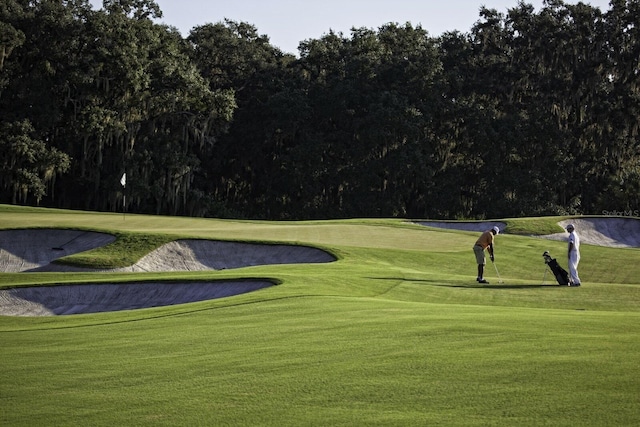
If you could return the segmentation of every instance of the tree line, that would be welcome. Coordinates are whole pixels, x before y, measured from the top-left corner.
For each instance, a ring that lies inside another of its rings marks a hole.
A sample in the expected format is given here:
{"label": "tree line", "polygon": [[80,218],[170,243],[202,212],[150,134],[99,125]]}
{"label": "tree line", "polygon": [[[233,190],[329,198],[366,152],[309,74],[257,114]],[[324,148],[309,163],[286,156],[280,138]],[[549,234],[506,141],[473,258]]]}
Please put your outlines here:
{"label": "tree line", "polygon": [[[319,38],[300,41],[298,57],[280,51],[250,23],[227,20],[195,27],[186,38],[173,28],[155,23],[163,14],[152,0],[104,0],[101,10],[93,10],[87,0],[3,0],[0,9],[0,202],[65,208],[197,216],[275,219],[368,217],[477,218],[637,211],[640,207],[640,0],[612,0],[606,11],[583,3],[567,4],[560,0],[546,0],[539,11],[521,0],[504,13],[482,6],[477,21],[468,32],[452,31],[433,38],[421,25],[390,23],[376,29],[354,27],[348,35],[330,31]],[[119,182],[126,172],[126,186]]]}

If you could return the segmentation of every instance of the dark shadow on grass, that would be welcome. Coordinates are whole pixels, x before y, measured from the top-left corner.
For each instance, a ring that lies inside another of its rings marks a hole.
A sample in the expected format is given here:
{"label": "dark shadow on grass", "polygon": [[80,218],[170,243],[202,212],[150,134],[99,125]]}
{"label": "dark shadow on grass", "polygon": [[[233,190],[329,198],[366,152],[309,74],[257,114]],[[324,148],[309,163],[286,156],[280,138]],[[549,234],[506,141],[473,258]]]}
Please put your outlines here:
{"label": "dark shadow on grass", "polygon": [[420,279],[409,278],[391,277],[366,277],[367,279],[378,280],[396,281],[400,281],[409,282],[407,281],[415,282],[419,282],[432,283],[432,284],[436,283],[436,282],[432,280]]}
{"label": "dark shadow on grass", "polygon": [[543,288],[551,287],[560,288],[565,288],[568,286],[560,286],[556,284],[483,284],[479,283],[471,284],[449,284],[438,282],[431,280],[410,278],[390,277],[368,277],[368,279],[410,282],[421,282],[428,283],[434,286],[457,288],[476,289],[520,289]]}
{"label": "dark shadow on grass", "polygon": [[453,284],[436,284],[435,286],[451,287],[456,288],[481,289],[523,289],[538,288],[557,287],[561,287],[557,285],[547,284],[520,284],[516,285],[502,284],[481,284],[463,284],[459,285]]}

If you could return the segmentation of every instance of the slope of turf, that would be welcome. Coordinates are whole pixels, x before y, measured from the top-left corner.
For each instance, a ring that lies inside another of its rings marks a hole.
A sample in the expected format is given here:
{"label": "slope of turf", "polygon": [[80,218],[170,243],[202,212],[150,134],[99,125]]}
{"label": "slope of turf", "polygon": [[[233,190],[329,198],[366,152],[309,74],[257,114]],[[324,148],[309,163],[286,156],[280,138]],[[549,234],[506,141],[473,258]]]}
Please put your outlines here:
{"label": "slope of turf", "polygon": [[276,265],[227,271],[136,274],[42,273],[0,274],[1,286],[153,280],[208,280],[269,277],[280,285],[231,298],[141,310],[43,318],[0,317],[0,398],[2,402],[0,425],[263,425],[286,426],[313,425],[555,425],[637,425],[640,366],[640,250],[584,246],[581,273],[585,285],[575,289],[557,287],[544,270],[541,254],[546,249],[561,257],[565,244],[517,235],[501,235],[496,238],[496,263],[505,284],[477,285],[472,247],[477,233],[430,229],[395,220],[370,220],[295,222],[229,221],[26,209],[0,206],[0,225],[5,228],[44,227],[84,228],[109,232],[207,238],[304,243],[330,249],[340,260],[326,265]]}

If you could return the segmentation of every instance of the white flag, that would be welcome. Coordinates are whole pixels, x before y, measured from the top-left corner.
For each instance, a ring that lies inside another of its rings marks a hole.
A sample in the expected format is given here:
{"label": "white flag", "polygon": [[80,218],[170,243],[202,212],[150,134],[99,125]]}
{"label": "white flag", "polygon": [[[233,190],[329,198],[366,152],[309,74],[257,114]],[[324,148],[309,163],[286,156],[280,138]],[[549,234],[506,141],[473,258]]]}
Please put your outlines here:
{"label": "white flag", "polygon": [[123,174],[120,181],[121,184],[124,188],[126,185],[126,173],[123,173]]}

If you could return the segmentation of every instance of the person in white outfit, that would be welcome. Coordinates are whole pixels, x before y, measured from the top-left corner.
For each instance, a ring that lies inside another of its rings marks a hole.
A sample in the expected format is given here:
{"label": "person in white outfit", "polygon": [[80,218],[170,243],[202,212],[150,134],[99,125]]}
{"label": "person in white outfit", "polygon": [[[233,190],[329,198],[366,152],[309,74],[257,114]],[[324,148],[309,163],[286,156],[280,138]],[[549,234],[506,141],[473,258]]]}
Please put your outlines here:
{"label": "person in white outfit", "polygon": [[580,239],[578,235],[575,231],[575,227],[573,224],[569,224],[565,229],[569,232],[568,245],[568,262],[570,277],[570,286],[580,286],[581,282],[578,273],[578,266],[580,259]]}

